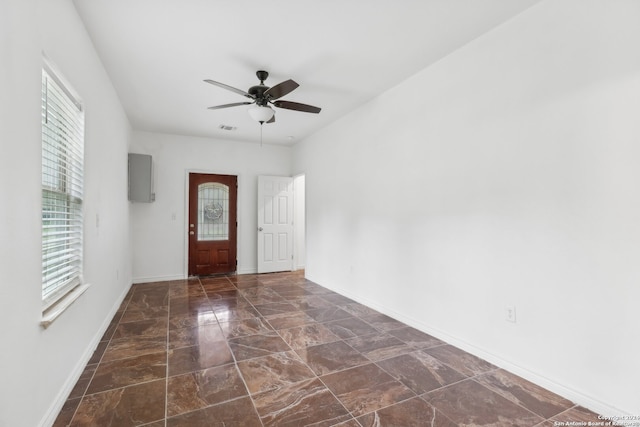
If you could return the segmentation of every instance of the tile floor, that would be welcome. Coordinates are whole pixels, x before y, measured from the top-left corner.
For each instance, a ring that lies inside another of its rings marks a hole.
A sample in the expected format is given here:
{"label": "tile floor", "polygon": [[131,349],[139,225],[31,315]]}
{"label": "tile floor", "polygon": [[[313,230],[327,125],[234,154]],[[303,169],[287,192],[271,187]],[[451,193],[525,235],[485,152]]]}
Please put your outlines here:
{"label": "tile floor", "polygon": [[306,280],[300,272],[193,279],[133,285],[57,419],[54,426],[244,426],[463,426],[553,426],[556,421],[598,421],[596,415],[558,396],[437,339]]}

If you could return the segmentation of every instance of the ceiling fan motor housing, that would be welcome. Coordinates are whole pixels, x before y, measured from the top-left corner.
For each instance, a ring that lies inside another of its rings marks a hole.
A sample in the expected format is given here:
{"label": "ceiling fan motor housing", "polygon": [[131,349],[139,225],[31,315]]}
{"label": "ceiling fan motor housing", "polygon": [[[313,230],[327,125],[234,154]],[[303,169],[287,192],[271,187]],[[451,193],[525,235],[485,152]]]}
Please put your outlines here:
{"label": "ceiling fan motor housing", "polygon": [[256,71],[256,77],[260,80],[260,84],[253,86],[249,88],[248,93],[253,96],[256,100],[256,104],[260,106],[267,106],[268,101],[263,94],[270,88],[264,84],[264,80],[268,79],[269,73],[263,70]]}
{"label": "ceiling fan motor housing", "polygon": [[256,104],[264,106],[267,104],[267,100],[263,95],[265,91],[269,89],[269,87],[265,85],[256,85],[249,88],[248,93],[253,96],[256,100]]}

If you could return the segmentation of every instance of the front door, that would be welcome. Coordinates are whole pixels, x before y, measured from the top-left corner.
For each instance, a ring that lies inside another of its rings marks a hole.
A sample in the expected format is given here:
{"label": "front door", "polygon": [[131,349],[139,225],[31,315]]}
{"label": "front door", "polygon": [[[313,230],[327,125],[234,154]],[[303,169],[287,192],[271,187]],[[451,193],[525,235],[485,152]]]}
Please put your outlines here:
{"label": "front door", "polygon": [[258,176],[258,273],[264,273],[284,271],[292,271],[293,265],[293,179],[289,177]]}
{"label": "front door", "polygon": [[237,238],[237,176],[223,175],[189,173],[189,276],[228,273],[236,271]]}

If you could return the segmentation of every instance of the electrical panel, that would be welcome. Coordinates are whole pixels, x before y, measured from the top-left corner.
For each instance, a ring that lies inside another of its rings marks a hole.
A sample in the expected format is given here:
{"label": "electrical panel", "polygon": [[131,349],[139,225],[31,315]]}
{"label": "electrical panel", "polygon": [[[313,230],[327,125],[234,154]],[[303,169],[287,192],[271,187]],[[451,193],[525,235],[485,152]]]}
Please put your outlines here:
{"label": "electrical panel", "polygon": [[155,201],[155,195],[153,187],[153,167],[152,156],[143,154],[129,153],[128,156],[128,199],[133,202],[140,202],[149,203]]}

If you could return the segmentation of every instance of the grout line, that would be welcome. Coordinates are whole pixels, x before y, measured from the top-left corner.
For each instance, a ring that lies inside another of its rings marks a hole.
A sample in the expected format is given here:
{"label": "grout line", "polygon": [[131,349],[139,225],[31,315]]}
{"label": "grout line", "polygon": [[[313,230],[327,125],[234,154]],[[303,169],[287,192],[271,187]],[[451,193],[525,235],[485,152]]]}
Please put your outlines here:
{"label": "grout line", "polygon": [[[199,408],[189,410],[173,416],[170,418],[180,417],[206,409],[236,401],[246,398],[251,396],[239,396],[220,402],[219,402]],[[138,427],[144,427],[144,426],[156,423],[158,421],[154,421],[147,423]],[[165,418],[165,427],[167,422],[168,422],[168,418]]]}
{"label": "grout line", "polygon": [[[233,359],[235,368],[237,373],[244,384],[247,395],[251,402],[255,412],[263,427],[265,426],[259,413],[252,395],[247,383],[238,365],[238,361],[234,353],[229,344],[229,338],[225,335],[223,330],[223,335]],[[239,294],[241,292],[237,285],[233,283],[229,280],[237,291],[238,290]],[[216,321],[221,329],[220,323],[216,315]],[[246,301],[255,309],[252,303],[248,300]],[[247,299],[243,297],[245,300]]]}
{"label": "grout line", "polygon": [[[444,343],[429,347],[417,347],[410,344],[399,338],[393,336],[389,332],[393,330],[409,326],[403,324],[401,327],[388,330],[381,329],[363,319],[359,316],[349,313],[351,318],[355,318],[370,326],[379,333],[396,339],[409,347],[410,351],[397,355],[393,355],[376,361],[347,343],[347,339],[352,339],[364,336],[371,336],[376,334],[375,332],[370,334],[361,335],[345,338],[338,336],[339,340],[327,343],[321,343],[309,347],[313,347],[338,342],[342,342],[362,355],[368,362],[330,372],[321,376],[335,374],[369,364],[373,364],[391,377],[393,381],[401,384],[409,390],[413,395],[401,401],[394,403],[359,416],[363,416],[368,414],[377,412],[386,408],[417,398],[421,399],[421,395],[417,393],[405,385],[398,379],[380,366],[377,364],[379,362],[403,355],[417,352],[421,350],[439,347],[448,344]],[[352,419],[359,423],[352,411],[348,410],[341,401],[326,384],[318,374],[303,360],[303,362],[314,374],[316,379],[320,381],[336,400],[342,406]],[[456,383],[468,380],[471,378],[461,373],[465,378],[457,382],[445,385],[438,388],[439,389],[449,386]],[[326,300],[336,308],[343,309],[344,307],[335,304],[330,301]],[[315,321],[313,323],[322,324],[333,322],[333,320],[328,320],[323,322]],[[434,417],[437,410],[434,406],[425,401],[434,411]],[[297,350],[289,345],[290,348],[297,354]],[[275,332],[282,338],[280,334],[280,329]],[[449,418],[442,414],[438,411],[442,417]],[[286,327],[284,330],[291,329]],[[435,389],[428,392],[437,390]]]}
{"label": "grout line", "polygon": [[[294,287],[304,290],[307,283],[312,283],[317,286],[322,286],[309,281],[302,281],[298,278],[283,276],[276,279],[276,275],[265,284],[258,281],[255,286],[240,288],[237,283],[232,282],[228,275],[224,277],[237,293],[236,298],[241,298],[249,304],[245,307],[256,311],[256,315],[250,318],[234,319],[229,319],[228,322],[243,322],[252,319],[256,319],[270,328],[270,332],[258,332],[239,335],[238,338],[256,335],[275,334],[285,343],[288,349],[280,352],[271,352],[267,350],[268,354],[245,359],[239,362],[230,346],[230,341],[234,338],[229,338],[223,333],[224,339],[228,350],[230,351],[235,369],[245,387],[247,394],[210,405],[191,411],[179,414],[179,416],[248,397],[250,398],[254,410],[263,427],[265,423],[257,409],[256,402],[239,367],[240,362],[262,358],[282,353],[290,353],[304,365],[311,372],[313,376],[289,385],[299,384],[305,382],[318,380],[343,408],[352,421],[357,419],[354,413],[348,410],[343,403],[326,384],[321,377],[340,373],[369,364],[373,364],[379,369],[391,377],[394,382],[402,384],[411,392],[412,396],[402,400],[360,415],[357,417],[368,415],[408,401],[417,397],[428,404],[438,415],[447,419],[446,415],[425,400],[424,396],[451,386],[470,380],[478,384],[492,393],[496,394],[541,419],[541,423],[551,420],[577,407],[575,404],[548,418],[524,407],[520,403],[509,398],[479,382],[479,378],[500,371],[499,367],[485,371],[468,375],[458,370],[450,364],[451,359],[444,360],[430,354],[427,350],[447,346],[458,349],[444,341],[440,344],[426,347],[414,345],[389,333],[400,328],[410,326],[403,324],[397,328],[393,328],[388,330],[377,327],[358,315],[348,312],[349,317],[344,319],[328,319],[321,321],[314,320],[311,322],[287,328],[275,329],[266,316],[256,309],[256,305],[278,304],[278,302],[255,303],[244,295],[244,291],[252,292],[251,289],[269,289],[284,299],[280,303],[293,304],[296,308],[295,312],[286,312],[280,314],[304,313],[310,310],[301,309],[296,302],[309,297],[321,297],[325,294],[315,294],[292,296],[295,292],[288,294],[286,290],[282,290],[287,296],[282,295],[276,290],[279,286],[286,287]],[[418,352],[422,352],[434,358],[444,365],[464,376],[461,380],[449,383],[421,394],[406,386],[397,378],[378,363],[400,356],[413,354]],[[322,342],[296,349],[284,339],[282,333],[290,329],[301,328],[310,325],[324,325],[346,319],[356,319],[371,327],[376,331],[369,334],[342,337],[334,333],[338,339],[336,341]],[[336,343],[344,343],[366,359],[359,364],[323,374],[317,374],[308,361],[306,361],[298,354],[298,350]],[[407,347],[406,351],[377,360],[373,359],[351,345],[346,341],[375,335],[393,337]],[[82,393],[70,421],[76,417],[80,405],[87,395],[87,391],[91,385],[107,351],[114,338],[116,330],[122,322],[124,315],[137,291],[136,285],[132,285],[131,293],[124,303],[124,306],[115,325],[113,333],[105,340],[100,342],[107,342],[104,350],[95,364],[95,369]],[[171,286],[169,286],[167,306],[166,339],[165,397],[164,426],[168,424],[169,368],[170,333],[171,315]],[[213,309],[212,299],[208,297],[201,279],[197,276],[198,285]],[[325,309],[344,309],[346,305],[338,305],[330,301],[326,300],[332,306]],[[213,311],[217,326],[221,329],[221,322]],[[118,388],[124,388],[142,383],[138,383]],[[264,392],[258,391],[255,395],[260,395]],[[219,298],[223,300],[228,298]],[[256,297],[256,301],[260,300]]]}
{"label": "grout line", "polygon": [[[319,380],[324,386],[344,409],[351,419],[355,420],[354,414],[346,408],[342,402],[324,382],[320,377],[308,364],[308,363],[301,359],[296,349],[291,346],[281,335],[281,331],[296,328],[303,327],[309,324],[325,324],[333,321],[333,319],[325,320],[323,323],[315,320],[311,323],[307,323],[289,328],[279,329],[275,329],[270,323],[268,318],[260,313],[256,308],[256,304],[242,294],[242,290],[238,289],[243,297],[258,314],[258,318],[267,322],[268,325],[272,328],[276,335],[280,337],[287,345],[289,349],[282,352],[276,352],[275,354],[286,352],[291,352],[313,373],[314,377],[303,380],[297,383],[300,383],[312,380]],[[355,349],[353,349],[364,357],[367,361],[357,365],[343,369],[337,370],[324,375],[334,374],[369,364],[374,364],[381,369],[374,360]],[[368,335],[383,334],[393,337],[388,331],[380,329],[366,321],[360,317],[349,312],[349,318],[355,318],[360,320],[371,327],[376,331],[378,331]],[[339,342],[343,342],[351,348],[354,348],[347,343],[346,343],[346,339],[336,335],[338,340],[327,343],[319,343],[311,347]],[[408,345],[411,350],[409,353],[421,350],[421,348],[414,347],[400,339],[396,338],[405,345]],[[342,309],[344,308],[330,301],[326,300],[331,306],[326,309],[338,308],[336,309]],[[278,283],[270,283],[268,286],[264,284],[265,288],[272,289],[280,284]],[[402,401],[403,402],[420,396],[412,390],[411,391],[414,395]],[[255,408],[255,401],[251,393],[249,391],[249,395]],[[291,303],[290,299],[286,298],[280,294],[279,295],[283,297],[285,303]],[[268,355],[250,358],[246,360],[257,359],[264,357],[268,357]],[[394,381],[399,382],[397,379],[387,372],[383,370],[385,373],[389,374]],[[293,283],[292,284],[304,289],[304,285]],[[243,377],[242,378],[248,392],[249,389]],[[360,335],[352,337],[348,337],[348,339],[360,337]],[[233,356],[237,368],[237,360],[234,355]],[[247,288],[250,289],[254,289],[262,285],[258,285],[257,287]],[[299,309],[298,311],[304,312],[307,310]],[[268,304],[275,304],[278,302],[265,303]],[[396,357],[397,356],[391,356],[388,358]],[[393,404],[402,403],[400,402],[396,402]],[[380,359],[379,361],[388,359]],[[382,407],[377,410],[383,409]],[[315,294],[310,296],[316,296]]]}
{"label": "grout line", "polygon": [[[477,384],[481,386],[490,392],[498,395],[509,402],[517,406],[535,416],[541,419],[540,423],[546,421],[545,417],[541,415],[536,413],[520,404],[520,403],[513,400],[491,389],[485,385],[477,381],[477,377],[484,375],[485,373],[479,374],[470,379]],[[491,370],[493,371],[486,372],[491,373],[498,370]]]}
{"label": "grout line", "polygon": [[166,330],[165,365],[165,402],[164,407],[165,411],[164,416],[164,426],[167,427],[168,411],[169,379],[169,347],[170,333],[171,311],[171,286],[169,286],[167,297],[167,315]]}
{"label": "grout line", "polygon": [[[293,353],[307,368],[311,372],[312,372],[316,379],[320,381],[327,389],[333,395],[331,391],[311,368],[298,354],[294,348],[286,341],[284,339],[280,333],[281,330],[287,330],[283,329],[278,330],[273,327],[266,316],[262,315],[256,308],[253,302],[249,299],[243,296],[243,297],[259,315],[259,318],[263,319],[272,329],[272,331],[290,348],[288,350],[277,352],[262,356],[255,357],[243,360],[243,361],[257,359],[283,353]],[[257,409],[253,395],[250,391],[241,373],[236,360],[236,366],[242,378],[250,398],[261,422],[265,426]],[[312,380],[315,378],[308,378],[292,384],[296,384]],[[281,297],[283,296],[279,294],[269,286],[268,288],[275,292]],[[340,400],[336,398],[337,401],[344,407],[344,406]],[[254,289],[261,286],[260,285],[248,289]],[[286,303],[290,301],[283,297]],[[235,353],[233,356],[235,361]],[[349,413],[349,410],[344,409]],[[255,394],[261,394],[260,392]],[[273,302],[274,304],[278,302]]]}
{"label": "grout line", "polygon": [[[77,412],[80,407],[82,402],[87,395],[87,392],[89,389],[97,371],[107,350],[115,333],[115,329],[106,341],[107,342],[106,346],[99,359],[95,364],[95,369],[90,379],[87,384],[86,388],[83,390],[82,394],[79,398],[78,404],[75,409],[72,416],[71,416],[69,424],[71,424],[77,414]],[[119,324],[121,319],[129,305],[131,299],[135,291],[133,283],[127,293],[128,297],[121,304],[124,304],[120,317],[116,323],[116,329]],[[116,316],[114,315],[114,318],[112,318],[108,327],[107,328],[107,332]],[[121,307],[119,307],[115,314],[119,313]],[[87,369],[88,363],[84,368],[83,373]],[[99,341],[97,346],[100,346],[100,343],[104,341]],[[128,293],[131,292],[131,295]],[[69,400],[67,397],[67,401]]]}
{"label": "grout line", "polygon": [[[290,329],[302,327],[315,324],[319,325],[323,323],[314,320],[311,322],[289,328],[275,329],[271,324],[266,316],[262,316],[260,312],[256,310],[265,320],[273,329],[273,330],[287,346],[291,349],[285,352],[291,352],[306,366],[308,370],[314,374],[314,378],[309,378],[298,382],[293,384],[296,384],[309,381],[318,380],[325,388],[344,409],[351,419],[355,420],[355,418],[352,413],[352,412],[347,409],[344,404],[334,393],[311,367],[308,363],[301,358],[296,349],[289,344],[283,337],[280,332]],[[344,342],[344,339],[338,336],[339,340],[332,342]],[[320,343],[313,346],[317,346],[331,343]],[[291,303],[289,299],[283,297],[287,303]],[[295,311],[307,312],[307,310],[300,309]],[[251,301],[247,300],[253,307],[255,310],[255,307]],[[296,285],[302,288],[305,287],[302,285]],[[329,301],[328,302],[336,307],[335,305]],[[341,371],[343,371],[351,368],[347,368]],[[251,396],[252,402],[254,398]],[[276,354],[283,352],[273,353]]]}

